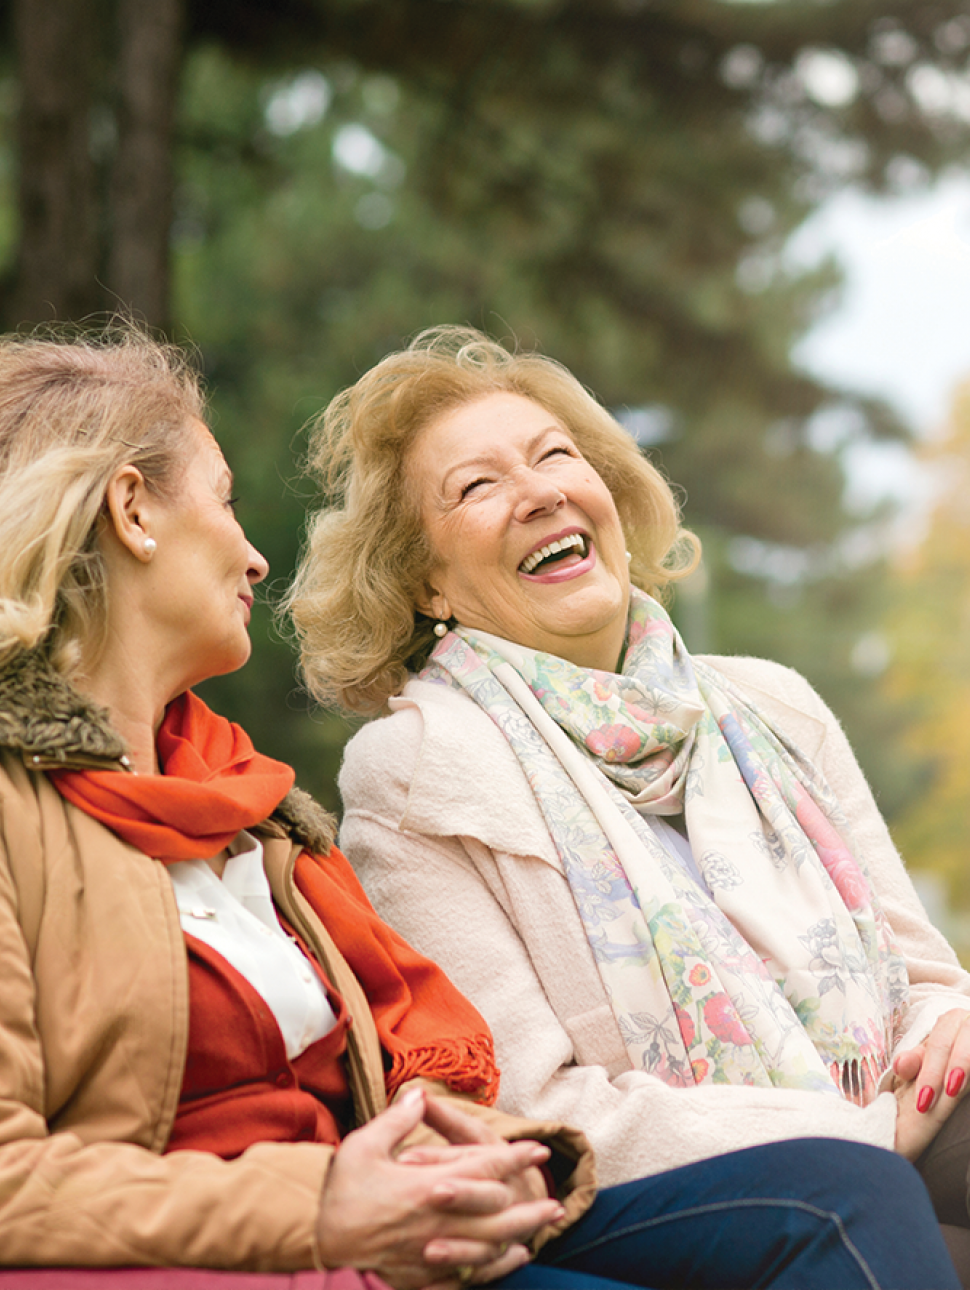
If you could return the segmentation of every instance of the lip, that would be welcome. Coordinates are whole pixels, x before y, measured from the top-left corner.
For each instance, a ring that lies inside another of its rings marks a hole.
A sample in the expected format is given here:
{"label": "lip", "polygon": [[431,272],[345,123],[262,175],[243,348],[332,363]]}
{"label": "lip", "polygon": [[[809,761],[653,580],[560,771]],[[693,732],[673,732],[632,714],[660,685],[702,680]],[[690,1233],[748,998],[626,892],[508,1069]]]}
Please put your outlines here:
{"label": "lip", "polygon": [[240,594],[238,598],[243,604],[246,610],[246,621],[248,625],[250,619],[252,607],[254,602],[254,597],[251,595]]}
{"label": "lip", "polygon": [[[551,534],[543,535],[523,556],[517,568],[518,576],[533,583],[552,584],[579,577],[590,571],[596,565],[596,556],[594,543],[588,531],[579,525],[571,525]],[[577,563],[562,567],[554,567],[545,573],[521,573],[521,563],[535,552],[555,541],[559,541],[574,534],[580,534],[585,540],[588,547],[588,554]]]}

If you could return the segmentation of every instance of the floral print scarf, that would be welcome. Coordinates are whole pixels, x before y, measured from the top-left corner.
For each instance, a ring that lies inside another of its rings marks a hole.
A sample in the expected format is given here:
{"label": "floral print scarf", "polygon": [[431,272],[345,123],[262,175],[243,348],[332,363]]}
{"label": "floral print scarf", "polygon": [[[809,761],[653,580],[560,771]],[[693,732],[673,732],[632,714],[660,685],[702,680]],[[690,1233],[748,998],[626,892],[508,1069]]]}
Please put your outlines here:
{"label": "floral print scarf", "polygon": [[[593,670],[462,627],[440,640],[421,677],[460,688],[472,697],[501,729],[523,767],[553,839],[633,1066],[679,1087],[703,1083],[769,1085],[827,1091],[866,1105],[888,1065],[895,1025],[909,993],[906,969],[837,799],[814,767],[720,672],[690,655],[660,604],[634,589],[622,673]],[[671,847],[649,817],[676,816],[690,847]]]}

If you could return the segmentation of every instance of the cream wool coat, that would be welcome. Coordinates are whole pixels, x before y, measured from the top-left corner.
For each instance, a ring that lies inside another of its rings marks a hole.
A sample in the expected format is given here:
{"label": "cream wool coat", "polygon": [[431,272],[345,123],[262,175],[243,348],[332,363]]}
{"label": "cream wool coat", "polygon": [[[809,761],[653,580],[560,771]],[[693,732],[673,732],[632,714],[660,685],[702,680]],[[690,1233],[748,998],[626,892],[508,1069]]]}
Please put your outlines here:
{"label": "cream wool coat", "polygon": [[[631,1066],[553,843],[519,763],[495,724],[468,696],[441,685],[412,680],[391,704],[391,714],[362,728],[348,744],[339,783],[345,808],[340,841],[380,913],[420,950],[437,961],[486,1017],[494,1033],[502,1077],[500,1106],[513,1113],[561,1118],[585,1130],[595,1149],[600,1180],[607,1186],[740,1148],[800,1136],[830,1136],[893,1148],[896,1112],[895,1095],[885,1090],[865,1110],[826,1093],[715,1085],[678,1090]],[[923,910],[835,716],[801,676],[780,665],[752,658],[708,658],[816,763],[842,801],[908,966],[912,997],[893,1051],[920,1042],[940,1015],[952,1007],[970,1008],[970,979]]]}
{"label": "cream wool coat", "polygon": [[[315,1227],[333,1148],[311,1143],[259,1143],[231,1162],[198,1150],[163,1154],[177,1112],[189,1034],[188,962],[174,892],[164,868],[62,798],[44,771],[61,767],[121,768],[124,747],[101,713],[48,671],[36,671],[28,659],[0,675],[0,1265],[174,1265],[285,1272],[320,1266]],[[325,854],[333,838],[329,819],[307,795],[294,790],[269,820],[253,829],[263,840],[264,862],[276,904],[304,938],[351,1011],[347,1067],[358,1123],[371,1119],[386,1103],[379,1038],[364,992],[321,921],[292,881],[295,861],[304,844]],[[575,1219],[593,1199],[592,1159],[580,1135],[557,1125],[527,1123],[462,1099],[462,1106],[508,1138],[541,1137],[578,1164],[563,1188],[566,1218],[539,1234],[545,1240]],[[414,1140],[439,1140],[428,1130],[418,1129]],[[426,1084],[437,1095],[454,1096],[441,1086]]]}

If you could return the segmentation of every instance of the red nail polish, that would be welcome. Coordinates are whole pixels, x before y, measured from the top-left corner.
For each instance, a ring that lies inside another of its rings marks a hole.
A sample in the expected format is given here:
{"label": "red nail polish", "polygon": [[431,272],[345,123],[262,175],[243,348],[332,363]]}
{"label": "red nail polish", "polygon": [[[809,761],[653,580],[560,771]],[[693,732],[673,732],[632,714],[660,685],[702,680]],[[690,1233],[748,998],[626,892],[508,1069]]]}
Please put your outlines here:
{"label": "red nail polish", "polygon": [[920,1091],[917,1101],[917,1109],[920,1113],[924,1113],[930,1109],[934,1099],[934,1092],[931,1087],[925,1086]]}
{"label": "red nail polish", "polygon": [[947,1094],[951,1097],[956,1097],[959,1093],[963,1086],[965,1078],[965,1072],[958,1068],[951,1072],[947,1082],[946,1089]]}

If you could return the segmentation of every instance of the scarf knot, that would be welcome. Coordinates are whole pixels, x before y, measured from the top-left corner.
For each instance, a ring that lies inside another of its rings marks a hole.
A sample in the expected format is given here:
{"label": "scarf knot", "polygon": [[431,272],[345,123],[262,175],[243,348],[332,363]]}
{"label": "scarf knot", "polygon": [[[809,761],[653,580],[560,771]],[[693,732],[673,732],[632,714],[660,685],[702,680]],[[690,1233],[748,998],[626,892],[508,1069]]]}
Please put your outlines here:
{"label": "scarf knot", "polygon": [[[62,796],[140,851],[164,863],[214,857],[241,831],[264,822],[290,791],[295,777],[292,768],[257,752],[243,729],[212,712],[199,698],[188,691],[169,705],[156,739],[163,775],[139,776],[119,771],[50,772],[50,777]],[[294,882],[364,989],[386,1057],[386,1086],[389,1097],[407,1080],[419,1078],[442,1082],[455,1091],[491,1104],[497,1095],[498,1077],[492,1039],[484,1020],[435,965],[416,952],[377,916],[344,856],[335,847],[322,857],[304,849],[295,859]]]}
{"label": "scarf knot", "polygon": [[258,753],[243,728],[216,714],[189,690],[169,704],[155,740],[162,774],[144,777],[121,771],[54,771],[49,776],[63,797],[102,822],[142,852],[166,863],[189,859],[210,859],[224,849],[241,830],[253,827],[268,818],[290,790],[296,777],[291,767]]}

